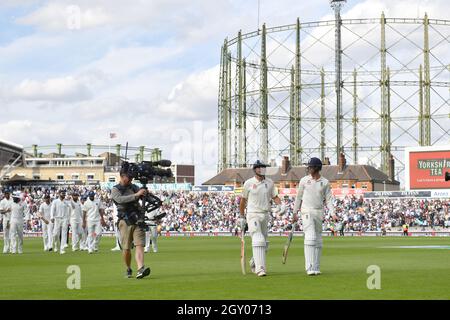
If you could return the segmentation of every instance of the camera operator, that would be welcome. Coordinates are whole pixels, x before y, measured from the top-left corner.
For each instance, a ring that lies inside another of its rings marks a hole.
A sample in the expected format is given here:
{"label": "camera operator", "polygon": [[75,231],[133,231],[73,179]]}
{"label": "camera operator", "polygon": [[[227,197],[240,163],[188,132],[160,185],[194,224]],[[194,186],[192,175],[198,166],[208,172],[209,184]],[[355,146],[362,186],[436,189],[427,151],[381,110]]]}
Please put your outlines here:
{"label": "camera operator", "polygon": [[120,231],[121,242],[123,253],[123,258],[127,268],[126,275],[127,279],[132,277],[131,260],[131,252],[132,244],[133,242],[136,249],[135,255],[138,271],[136,278],[141,279],[150,275],[151,269],[145,267],[144,262],[145,230],[143,226],[137,223],[137,217],[139,213],[139,199],[147,194],[147,189],[139,189],[139,187],[131,183],[132,181],[132,177],[128,171],[123,168],[120,173],[120,183],[113,188],[111,194],[112,199],[117,206],[118,216],[118,227]]}

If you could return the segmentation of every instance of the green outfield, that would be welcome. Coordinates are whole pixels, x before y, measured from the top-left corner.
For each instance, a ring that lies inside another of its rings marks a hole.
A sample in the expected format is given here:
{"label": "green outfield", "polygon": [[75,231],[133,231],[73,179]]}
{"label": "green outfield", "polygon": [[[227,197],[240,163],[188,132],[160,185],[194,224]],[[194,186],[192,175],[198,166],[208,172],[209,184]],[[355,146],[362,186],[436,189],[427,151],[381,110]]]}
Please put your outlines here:
{"label": "green outfield", "polygon": [[[95,255],[89,255],[85,252],[72,253],[70,249],[66,255],[42,252],[41,239],[25,239],[23,255],[0,255],[0,299],[235,299],[450,299],[450,238],[373,238],[367,237],[325,238],[322,265],[323,276],[317,277],[307,277],[304,272],[303,238],[294,238],[286,266],[281,264],[282,250],[286,237],[272,237],[268,260],[268,278],[258,278],[252,274],[242,276],[240,266],[240,238],[223,237],[199,238],[160,238],[160,254],[146,254],[146,263],[152,267],[152,277],[142,280],[123,278],[124,270],[119,253],[110,251],[114,241],[110,238],[102,239],[101,252]],[[81,272],[81,290],[68,290],[66,284],[69,275],[65,272],[69,265],[79,265]],[[368,290],[367,285],[367,268],[372,264],[381,268],[381,290]],[[247,237],[247,256],[251,254],[250,239]],[[419,248],[389,248],[399,246],[415,246]],[[421,246],[437,246],[437,248],[420,248]]]}

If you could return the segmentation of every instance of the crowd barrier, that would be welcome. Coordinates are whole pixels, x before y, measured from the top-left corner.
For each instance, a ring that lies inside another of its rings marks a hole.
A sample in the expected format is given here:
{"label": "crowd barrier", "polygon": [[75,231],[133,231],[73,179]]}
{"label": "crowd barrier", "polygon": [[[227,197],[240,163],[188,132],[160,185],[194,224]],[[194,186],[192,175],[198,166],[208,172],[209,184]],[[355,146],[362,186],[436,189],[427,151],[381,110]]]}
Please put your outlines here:
{"label": "crowd barrier", "polygon": [[[161,237],[227,237],[238,236],[233,232],[166,232],[162,232]],[[399,237],[404,236],[402,231],[389,231],[384,235],[379,231],[370,231],[364,232],[353,231],[349,232],[345,232],[344,237],[379,237],[383,236],[388,237]],[[450,228],[449,231],[413,231],[408,233],[408,236],[415,237],[450,237]],[[42,237],[42,232],[25,232],[24,237],[32,238],[35,237]],[[290,232],[270,232],[269,236],[287,237]],[[115,237],[115,232],[103,232],[101,236],[108,237]],[[339,237],[339,233],[334,236],[329,232],[323,232],[323,237]],[[294,236],[303,237],[305,233],[301,232],[294,232]],[[0,238],[3,238],[3,232],[0,232]]]}

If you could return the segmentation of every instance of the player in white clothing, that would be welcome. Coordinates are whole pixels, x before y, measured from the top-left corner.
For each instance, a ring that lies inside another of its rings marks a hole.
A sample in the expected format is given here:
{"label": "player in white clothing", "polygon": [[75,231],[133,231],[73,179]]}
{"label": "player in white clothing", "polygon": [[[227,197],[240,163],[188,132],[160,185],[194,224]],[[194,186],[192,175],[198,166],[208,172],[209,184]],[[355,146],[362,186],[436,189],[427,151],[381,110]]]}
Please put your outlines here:
{"label": "player in white clothing", "polygon": [[271,201],[273,200],[277,205],[277,213],[281,215],[285,213],[286,207],[282,204],[277,191],[272,180],[265,177],[265,171],[267,166],[258,160],[253,166],[255,176],[244,183],[244,187],[240,204],[241,224],[241,228],[245,228],[245,210],[247,207],[247,219],[248,229],[252,239],[253,257],[250,263],[253,272],[259,277],[266,276],[266,254],[269,245],[268,236],[268,221],[271,210]]}
{"label": "player in white clothing", "polygon": [[44,197],[44,202],[40,205],[38,213],[38,217],[42,220],[42,227],[44,247],[44,251],[52,251],[53,243],[53,224],[51,221],[51,200],[50,195],[46,194]]}
{"label": "player in white clothing", "polygon": [[112,211],[113,219],[113,226],[115,234],[116,242],[116,246],[110,250],[113,251],[121,251],[121,250],[120,231],[118,227],[118,214],[117,207],[114,203],[113,206],[113,213]]}
{"label": "player in white clothing", "polygon": [[159,210],[155,210],[145,215],[148,217],[149,221],[148,227],[148,231],[146,231],[146,244],[145,251],[143,252],[147,253],[150,252],[150,245],[152,248],[154,253],[158,253],[158,247],[157,242],[158,234],[157,227],[160,222],[157,218],[159,214]]}
{"label": "player in white clothing", "polygon": [[94,252],[98,252],[99,244],[102,233],[102,225],[106,226],[104,219],[104,207],[102,203],[99,199],[95,199],[95,193],[96,192],[92,191],[89,193],[89,197],[86,201],[83,206],[83,227],[87,227],[88,231],[87,247],[90,254]]}
{"label": "player in white clothing", "polygon": [[75,191],[72,196],[71,205],[71,210],[70,223],[72,234],[72,251],[77,251],[82,249],[82,243],[81,245],[83,234],[83,219],[82,206],[79,200],[79,194]]}
{"label": "player in white clothing", "polygon": [[[87,239],[88,235],[87,229],[82,223],[82,237],[80,243],[80,250],[83,251],[88,251],[87,243]],[[83,208],[85,201],[86,203],[87,198],[86,196],[82,196],[80,202],[82,208]]]}
{"label": "player in white clothing", "polygon": [[12,254],[18,253],[21,254],[23,253],[23,230],[24,220],[26,205],[22,200],[23,195],[19,192],[13,193],[13,203],[11,207],[10,233],[10,250]]}
{"label": "player in white clothing", "polygon": [[320,262],[322,251],[322,225],[324,214],[324,202],[328,208],[331,216],[336,219],[332,193],[330,184],[328,180],[320,175],[322,164],[321,160],[317,158],[311,158],[308,164],[308,170],[309,174],[301,179],[299,183],[297,195],[294,207],[294,221],[298,220],[297,212],[300,208],[304,234],[305,233],[304,245],[305,263],[305,268],[308,275],[312,276],[321,274],[320,269]]}
{"label": "player in white clothing", "polygon": [[60,245],[60,254],[65,254],[65,249],[67,246],[67,236],[68,230],[71,205],[70,201],[67,199],[66,201],[66,193],[63,189],[59,193],[59,198],[52,202],[51,213],[51,221],[54,225],[53,226],[53,250],[58,253],[58,245]]}
{"label": "player in white clothing", "polygon": [[9,252],[10,248],[10,241],[9,243],[10,235],[10,226],[11,212],[11,208],[13,203],[13,199],[11,197],[10,190],[5,188],[4,193],[4,197],[5,198],[0,201],[0,215],[2,219],[3,230],[4,236],[3,235],[4,242],[4,246],[3,253],[5,254]]}

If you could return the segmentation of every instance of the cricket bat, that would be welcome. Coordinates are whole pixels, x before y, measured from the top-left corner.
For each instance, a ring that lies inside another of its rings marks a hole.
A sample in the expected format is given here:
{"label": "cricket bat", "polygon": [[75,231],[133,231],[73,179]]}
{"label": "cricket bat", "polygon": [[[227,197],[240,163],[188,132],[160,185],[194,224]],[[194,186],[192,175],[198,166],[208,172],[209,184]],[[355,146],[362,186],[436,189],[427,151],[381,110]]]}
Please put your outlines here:
{"label": "cricket bat", "polygon": [[286,243],[284,247],[282,259],[282,263],[285,264],[287,259],[288,253],[291,243],[293,239],[293,237],[294,231],[296,227],[296,223],[294,223],[290,232],[288,236],[287,242]]}
{"label": "cricket bat", "polygon": [[246,275],[246,269],[245,252],[245,230],[242,230],[241,233],[241,266],[242,274],[245,275]]}

